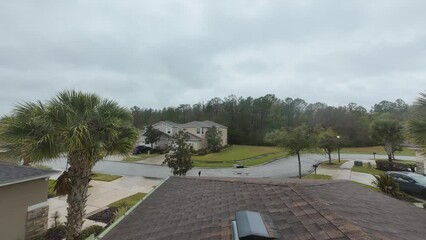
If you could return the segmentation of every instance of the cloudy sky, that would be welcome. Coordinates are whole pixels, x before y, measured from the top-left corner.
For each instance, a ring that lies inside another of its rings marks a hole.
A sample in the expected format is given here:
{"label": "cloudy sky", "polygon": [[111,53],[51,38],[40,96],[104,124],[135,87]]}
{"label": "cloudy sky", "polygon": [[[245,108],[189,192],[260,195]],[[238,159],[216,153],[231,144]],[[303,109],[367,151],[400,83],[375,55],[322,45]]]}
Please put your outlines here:
{"label": "cloudy sky", "polygon": [[158,108],[207,101],[214,97],[225,97],[231,94],[257,97],[270,93],[280,98],[301,98],[309,102],[324,102],[334,106],[355,102],[368,108],[379,101],[400,98],[411,104],[420,91],[426,91],[426,0],[342,1],[306,1],[302,0],[286,1],[217,1],[117,1],[44,1],[26,1],[14,0],[0,2],[0,115],[8,114],[17,102],[49,99],[62,89],[74,89],[95,92],[102,96],[113,99],[126,106],[134,106]]}

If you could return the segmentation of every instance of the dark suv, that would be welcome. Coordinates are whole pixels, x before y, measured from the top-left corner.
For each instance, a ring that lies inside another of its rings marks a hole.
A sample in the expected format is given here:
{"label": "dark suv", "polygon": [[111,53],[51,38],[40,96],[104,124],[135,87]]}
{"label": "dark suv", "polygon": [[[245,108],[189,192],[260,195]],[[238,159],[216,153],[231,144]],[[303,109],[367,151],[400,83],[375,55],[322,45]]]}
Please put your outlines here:
{"label": "dark suv", "polygon": [[426,198],[426,177],[420,174],[415,173],[411,172],[395,172],[392,171],[384,173],[394,178],[394,180],[398,183],[400,190],[409,193],[419,196],[423,198]]}
{"label": "dark suv", "polygon": [[140,145],[142,146],[138,146],[134,148],[133,153],[135,155],[139,154],[146,153],[150,150],[151,150],[151,148],[146,146]]}

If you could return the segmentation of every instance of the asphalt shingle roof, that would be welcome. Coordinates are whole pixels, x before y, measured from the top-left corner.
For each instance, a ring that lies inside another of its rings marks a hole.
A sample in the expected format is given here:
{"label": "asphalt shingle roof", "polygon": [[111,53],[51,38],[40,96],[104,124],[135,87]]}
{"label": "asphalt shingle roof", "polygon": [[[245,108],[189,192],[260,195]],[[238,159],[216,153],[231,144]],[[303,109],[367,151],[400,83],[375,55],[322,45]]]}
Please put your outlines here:
{"label": "asphalt shingle roof", "polygon": [[48,177],[58,172],[57,171],[41,169],[13,164],[12,163],[0,162],[0,186],[3,186],[26,181],[47,177]]}
{"label": "asphalt shingle roof", "polygon": [[267,222],[272,222],[273,227],[267,227],[269,232],[279,239],[422,239],[426,234],[425,222],[426,212],[408,204],[362,187],[350,182],[340,181],[332,181],[252,179],[171,177],[157,189],[103,238],[108,240],[119,239],[231,239],[231,222],[235,217],[236,211],[247,210],[260,212]]}

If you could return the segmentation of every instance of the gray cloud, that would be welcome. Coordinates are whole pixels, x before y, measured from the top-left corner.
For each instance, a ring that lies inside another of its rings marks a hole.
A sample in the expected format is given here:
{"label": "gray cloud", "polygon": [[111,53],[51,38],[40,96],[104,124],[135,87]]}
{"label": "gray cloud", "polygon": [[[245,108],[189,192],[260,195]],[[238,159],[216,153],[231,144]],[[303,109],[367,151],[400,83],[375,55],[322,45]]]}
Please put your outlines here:
{"label": "gray cloud", "polygon": [[399,97],[411,103],[418,92],[426,90],[426,33],[424,29],[426,1],[392,1],[388,0],[369,2],[332,0],[328,1],[242,1],[74,1],[70,2],[50,1],[4,1],[0,3],[0,114],[7,114],[18,101],[47,100],[62,89],[69,88],[95,92],[102,96],[117,100],[122,104],[130,107],[134,105],[157,108],[184,103],[194,104],[199,101],[206,101],[213,97],[224,97],[231,94],[257,97],[271,92],[281,98],[290,97],[300,97],[309,102],[321,101],[334,105],[341,105],[354,102],[368,107],[384,99],[393,100]]}

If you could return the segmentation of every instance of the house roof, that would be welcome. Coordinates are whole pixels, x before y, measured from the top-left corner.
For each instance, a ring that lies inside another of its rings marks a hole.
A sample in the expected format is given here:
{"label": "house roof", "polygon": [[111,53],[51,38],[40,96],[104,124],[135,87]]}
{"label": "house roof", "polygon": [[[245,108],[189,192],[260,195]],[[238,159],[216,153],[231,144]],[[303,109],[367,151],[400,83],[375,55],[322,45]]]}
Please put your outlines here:
{"label": "house roof", "polygon": [[32,167],[13,164],[12,163],[0,162],[0,186],[4,186],[19,183],[38,179],[48,177],[59,172],[51,170],[40,169]]}
{"label": "house roof", "polygon": [[237,211],[246,210],[260,212],[265,220],[271,223],[267,228],[277,239],[422,239],[426,233],[424,226],[425,212],[403,202],[365,188],[350,182],[342,181],[286,180],[230,178],[176,177],[171,177],[158,188],[140,204],[103,238],[107,240],[120,239],[231,239],[231,222],[235,217]]}
{"label": "house roof", "polygon": [[153,126],[157,125],[162,122],[172,127],[177,127],[186,128],[184,127],[190,128],[188,127],[195,128],[199,128],[203,127],[208,128],[215,126],[219,128],[227,128],[227,127],[220,124],[216,123],[212,121],[207,120],[205,121],[193,121],[186,123],[183,124],[177,123],[170,121],[161,121],[153,125]]}
{"label": "house roof", "polygon": [[209,128],[214,126],[220,128],[228,128],[220,124],[216,123],[212,121],[207,120],[205,121],[194,121],[186,123],[181,125],[181,127],[189,127],[200,128],[202,127]]}

